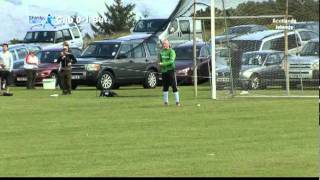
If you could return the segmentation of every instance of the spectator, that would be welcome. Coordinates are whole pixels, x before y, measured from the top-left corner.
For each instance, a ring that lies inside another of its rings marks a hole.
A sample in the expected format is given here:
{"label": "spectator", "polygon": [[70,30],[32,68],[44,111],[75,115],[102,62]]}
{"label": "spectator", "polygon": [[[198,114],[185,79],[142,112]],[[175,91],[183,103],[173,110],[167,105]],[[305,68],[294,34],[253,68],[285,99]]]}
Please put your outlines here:
{"label": "spectator", "polygon": [[35,51],[33,50],[31,50],[29,54],[28,54],[24,63],[24,67],[26,71],[27,77],[27,84],[26,88],[29,89],[35,89],[35,83],[39,61],[38,57],[35,55]]}
{"label": "spectator", "polygon": [[0,54],[0,60],[2,63],[1,68],[2,72],[1,73],[0,86],[0,90],[8,89],[7,88],[7,86],[10,85],[11,81],[11,73],[13,69],[13,57],[11,53],[9,51],[9,45],[6,43],[5,42],[2,46],[3,50]]}
{"label": "spectator", "polygon": [[62,94],[65,95],[70,95],[71,93],[71,69],[72,71],[71,65],[77,62],[77,61],[73,54],[70,53],[69,46],[68,44],[64,43],[63,51],[57,61],[57,63],[60,63],[60,71],[59,71],[61,82],[62,87],[63,91]]}
{"label": "spectator", "polygon": [[243,95],[248,94],[248,84],[244,83],[242,83],[239,77],[242,65],[242,56],[243,52],[241,50],[236,44],[232,43],[230,44],[231,58],[231,65],[232,75],[233,85],[234,89],[237,89],[237,87],[240,87],[242,90],[240,94]]}

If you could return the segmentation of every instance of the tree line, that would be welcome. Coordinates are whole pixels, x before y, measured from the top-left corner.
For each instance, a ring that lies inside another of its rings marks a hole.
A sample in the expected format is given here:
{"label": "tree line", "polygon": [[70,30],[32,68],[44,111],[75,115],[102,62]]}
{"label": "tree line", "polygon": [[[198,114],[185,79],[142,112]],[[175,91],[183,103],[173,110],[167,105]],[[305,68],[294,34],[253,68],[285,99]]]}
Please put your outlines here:
{"label": "tree line", "polygon": [[[124,5],[122,0],[114,0],[114,4],[110,5],[105,4],[106,8],[106,12],[102,14],[98,13],[99,17],[102,17],[108,20],[106,23],[101,23],[91,24],[92,30],[97,34],[105,34],[110,35],[121,32],[129,32],[129,29],[134,26],[136,16],[134,12],[135,4],[130,4]],[[285,6],[286,0],[267,0],[269,1],[258,2],[250,1],[239,4],[236,8],[232,8],[226,9],[226,16],[248,16],[271,15],[285,15]],[[292,15],[295,20],[299,21],[319,21],[319,0],[289,0],[289,15]],[[243,20],[235,19],[237,20],[231,19],[227,21],[228,26],[233,26],[243,24],[252,24],[269,25],[272,23],[272,19],[268,18],[263,19],[241,19]],[[197,16],[210,16],[210,7],[205,8],[207,9],[197,11]],[[225,25],[223,20],[216,20],[216,28],[221,28]],[[215,8],[215,12],[216,16],[222,17],[224,13],[223,13],[222,9]],[[206,20],[204,23],[206,29],[210,29],[210,21]]]}
{"label": "tree line", "polygon": [[[269,1],[258,2],[250,1],[239,4],[236,8],[232,8],[226,9],[226,16],[250,16],[273,15],[285,15],[285,10],[286,0],[267,0]],[[300,21],[319,21],[319,0],[290,0],[289,3],[288,13],[295,19],[299,22]],[[272,18],[264,19],[231,19],[227,20],[228,26],[234,26],[244,24],[253,24],[268,25],[272,24]],[[211,11],[209,6],[205,10],[201,10],[197,12],[197,16],[210,16]],[[220,28],[224,26],[224,20],[216,20],[216,28]],[[223,17],[223,10],[215,8],[215,15],[218,16]],[[210,21],[204,21],[206,27],[210,28]]]}

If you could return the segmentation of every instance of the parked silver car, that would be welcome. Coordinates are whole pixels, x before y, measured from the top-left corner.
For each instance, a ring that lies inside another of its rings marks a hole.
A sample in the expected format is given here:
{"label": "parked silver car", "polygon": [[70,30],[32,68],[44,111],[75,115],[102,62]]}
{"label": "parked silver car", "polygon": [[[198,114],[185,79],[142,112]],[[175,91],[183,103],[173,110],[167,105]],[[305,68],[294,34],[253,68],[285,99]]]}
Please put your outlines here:
{"label": "parked silver car", "polygon": [[294,86],[302,82],[306,82],[306,84],[313,85],[319,85],[319,39],[313,39],[308,42],[303,48],[301,52],[301,53],[296,56],[293,56],[289,58],[289,72],[290,82],[292,86]]}
{"label": "parked silver car", "polygon": [[[284,52],[280,51],[264,50],[266,51],[257,51],[247,52],[243,54],[242,59],[241,72],[240,70],[239,76],[241,84],[248,86],[249,89],[261,89],[265,88],[269,85],[277,85],[283,83],[285,80],[285,76],[284,71],[281,65],[284,57]],[[217,85],[220,89],[229,86],[230,86],[230,67],[226,65],[226,67],[218,69],[216,73],[217,77]]]}

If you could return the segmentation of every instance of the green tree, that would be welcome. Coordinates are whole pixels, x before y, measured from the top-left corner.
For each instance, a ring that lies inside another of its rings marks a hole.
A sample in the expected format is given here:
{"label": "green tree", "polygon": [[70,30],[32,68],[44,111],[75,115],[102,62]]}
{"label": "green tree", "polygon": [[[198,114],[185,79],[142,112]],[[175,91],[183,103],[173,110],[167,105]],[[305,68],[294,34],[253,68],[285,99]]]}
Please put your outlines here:
{"label": "green tree", "polygon": [[[291,15],[298,21],[319,21],[319,0],[289,0],[289,10],[288,8],[289,15]],[[276,0],[276,6],[279,8],[277,9],[280,13],[284,14],[285,12],[285,8],[286,0]]]}
{"label": "green tree", "polygon": [[11,44],[16,44],[23,43],[23,40],[18,39],[15,38],[11,40],[8,42]]}
{"label": "green tree", "polygon": [[133,11],[135,5],[133,4],[124,5],[122,1],[123,0],[114,0],[114,4],[109,6],[110,5],[105,4],[107,11],[102,16],[99,12],[98,14],[100,18],[106,19],[106,22],[98,22],[94,24],[90,24],[93,31],[97,34],[109,34],[107,35],[113,34],[119,32],[129,31],[130,28],[134,26],[135,20],[135,14]]}

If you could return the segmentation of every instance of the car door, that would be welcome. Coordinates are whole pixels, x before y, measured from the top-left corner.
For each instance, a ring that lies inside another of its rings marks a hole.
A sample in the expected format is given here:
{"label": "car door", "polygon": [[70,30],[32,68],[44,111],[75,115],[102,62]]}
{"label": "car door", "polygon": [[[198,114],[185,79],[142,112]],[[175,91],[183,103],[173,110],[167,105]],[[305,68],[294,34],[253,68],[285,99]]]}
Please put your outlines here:
{"label": "car door", "polygon": [[190,21],[188,20],[179,20],[180,34],[180,42],[182,42],[189,41],[193,39],[193,33],[192,35],[191,30]]}
{"label": "car door", "polygon": [[24,63],[25,59],[28,54],[28,52],[26,48],[22,47],[23,48],[17,48],[16,51],[18,58],[15,62],[14,60],[14,64],[13,68],[15,69],[19,68],[19,67],[24,65]]}
{"label": "car door", "polygon": [[145,47],[143,42],[136,42],[138,43],[133,43],[133,61],[130,65],[131,68],[135,70],[133,73],[134,79],[143,79],[145,74],[147,64],[148,60],[146,56],[146,52]]}
{"label": "car door", "polygon": [[62,47],[62,46],[64,39],[63,33],[60,29],[60,31],[56,31],[55,34],[55,41],[54,41],[56,45]]}
{"label": "car door", "polygon": [[120,80],[121,81],[127,81],[125,82],[131,81],[135,78],[134,65],[133,48],[133,44],[129,42],[124,42],[126,43],[122,43],[118,54],[114,63],[113,64],[113,69],[116,75],[116,78]]}
{"label": "car door", "polygon": [[199,59],[198,64],[199,62],[198,67],[199,67],[198,71],[198,75],[204,78],[204,77],[208,77],[209,75],[209,70],[211,66],[210,61],[210,55],[209,46],[203,46],[200,50],[200,55],[198,59]]}
{"label": "car door", "polygon": [[268,84],[277,84],[285,79],[284,76],[284,71],[281,66],[281,65],[284,55],[283,53],[273,53],[268,55],[264,64],[264,68],[261,73],[263,79],[266,80]]}
{"label": "car door", "polygon": [[69,43],[70,47],[77,47],[75,45],[75,41],[74,41],[69,29],[64,29],[62,30],[64,41],[65,41]]}
{"label": "car door", "polygon": [[72,43],[73,41],[73,47],[77,47],[81,49],[82,49],[83,45],[83,41],[79,30],[77,27],[72,27],[71,29],[71,33],[73,38]]}
{"label": "car door", "polygon": [[292,55],[294,55],[300,52],[303,46],[303,42],[300,35],[298,34],[300,33],[296,33],[292,34],[289,34],[288,37],[288,53]]}
{"label": "car door", "polygon": [[[17,53],[15,49],[11,49],[8,51],[12,54],[13,60],[14,63],[18,61],[18,58]],[[15,64],[13,68],[16,69],[20,67],[15,67]]]}

